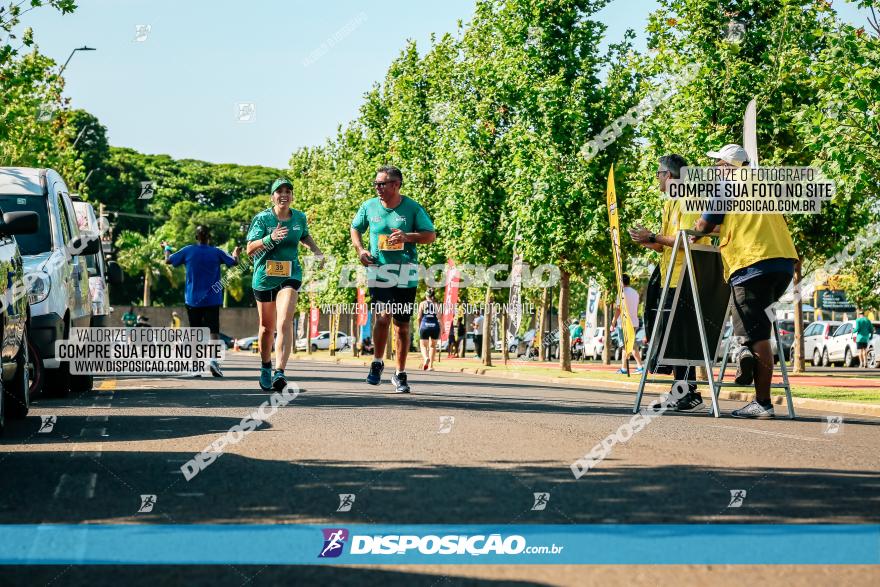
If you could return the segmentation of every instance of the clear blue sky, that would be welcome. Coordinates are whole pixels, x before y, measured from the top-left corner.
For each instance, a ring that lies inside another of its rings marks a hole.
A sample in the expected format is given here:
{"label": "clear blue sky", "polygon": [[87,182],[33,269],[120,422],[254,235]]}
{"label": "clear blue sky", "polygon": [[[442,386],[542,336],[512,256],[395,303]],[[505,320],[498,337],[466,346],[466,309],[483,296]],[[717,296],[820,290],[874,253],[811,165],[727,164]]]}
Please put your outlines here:
{"label": "clear blue sky", "polygon": [[[379,80],[410,37],[424,50],[432,33],[455,32],[458,20],[470,20],[474,0],[373,0],[369,3],[346,0],[303,1],[299,0],[80,0],[77,12],[64,16],[46,7],[27,13],[23,24],[34,27],[41,50],[62,64],[72,48],[88,44],[99,51],[76,53],[66,71],[67,93],[74,107],[89,110],[106,125],[112,145],[131,147],[145,153],[166,153],[175,157],[285,167],[292,151],[301,146],[320,144],[342,124],[356,117],[363,93]],[[657,6],[654,0],[615,0],[599,16],[608,26],[608,41],[618,41],[628,27],[638,32],[638,48],[644,49],[646,16]],[[256,120],[241,124],[236,117],[236,103],[249,102],[256,104]],[[348,25],[349,30],[311,65],[303,64],[322,44]],[[865,19],[851,4],[833,3],[844,19],[864,25]],[[151,25],[146,41],[135,42],[135,25]]]}

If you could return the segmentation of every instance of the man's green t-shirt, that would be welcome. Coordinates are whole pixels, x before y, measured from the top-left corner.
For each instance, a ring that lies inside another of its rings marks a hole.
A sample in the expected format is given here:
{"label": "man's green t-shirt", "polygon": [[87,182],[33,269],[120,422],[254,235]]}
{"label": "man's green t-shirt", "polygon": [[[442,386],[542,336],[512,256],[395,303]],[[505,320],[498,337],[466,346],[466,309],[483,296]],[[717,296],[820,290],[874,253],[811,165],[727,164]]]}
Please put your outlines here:
{"label": "man's green t-shirt", "polygon": [[856,320],[854,328],[857,343],[866,343],[870,342],[871,337],[873,334],[873,325],[866,317],[862,316]]}
{"label": "man's green t-shirt", "polygon": [[572,340],[575,338],[581,337],[583,333],[583,328],[578,324],[574,324],[570,326],[570,337]]}
{"label": "man's green t-shirt", "polygon": [[[352,222],[351,227],[363,234],[369,228],[370,236],[369,252],[377,261],[378,267],[368,266],[367,276],[370,281],[388,281],[390,275],[399,287],[418,287],[418,274],[416,268],[418,260],[416,243],[405,242],[400,250],[386,250],[387,246],[380,246],[395,228],[405,232],[433,232],[435,228],[427,213],[420,204],[403,195],[398,206],[392,209],[385,208],[378,196],[368,200],[361,205]],[[389,268],[384,271],[378,269],[385,265],[413,266],[409,269],[401,267],[395,269]],[[398,279],[401,268],[404,272],[402,281]]]}
{"label": "man's green t-shirt", "polygon": [[[280,224],[288,228],[288,232],[285,238],[280,242],[273,244],[256,254],[252,282],[252,289],[259,291],[270,290],[282,284],[285,280],[292,279],[302,281],[302,268],[299,261],[298,249],[300,241],[309,235],[306,216],[300,211],[291,209],[291,216],[289,220],[279,221],[272,208],[268,208],[255,216],[251,223],[246,239],[249,242],[262,239],[270,234]],[[285,261],[290,263],[290,275],[273,276],[268,274],[266,269],[267,261]]]}
{"label": "man's green t-shirt", "polygon": [[135,327],[137,320],[136,314],[130,312],[126,312],[122,318],[123,325],[127,327]]}

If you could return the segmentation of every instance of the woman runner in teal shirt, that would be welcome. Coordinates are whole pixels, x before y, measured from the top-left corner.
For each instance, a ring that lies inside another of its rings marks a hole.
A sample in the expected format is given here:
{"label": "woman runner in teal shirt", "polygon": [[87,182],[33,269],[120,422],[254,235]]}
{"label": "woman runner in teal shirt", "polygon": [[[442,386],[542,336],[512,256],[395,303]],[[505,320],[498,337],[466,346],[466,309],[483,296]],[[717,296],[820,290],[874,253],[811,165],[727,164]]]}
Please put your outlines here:
{"label": "woman runner in teal shirt", "polygon": [[[264,390],[283,390],[287,384],[284,371],[293,346],[293,318],[295,313],[298,291],[302,282],[302,268],[299,262],[298,249],[300,243],[309,247],[317,258],[323,258],[323,254],[309,233],[305,214],[290,207],[292,199],[292,184],[288,179],[276,179],[272,186],[272,207],[257,214],[251,222],[247,237],[247,253],[254,261],[252,285],[259,313],[259,346],[261,358],[260,387]],[[276,331],[278,335],[274,342],[276,362],[274,373],[271,364],[271,350]]]}

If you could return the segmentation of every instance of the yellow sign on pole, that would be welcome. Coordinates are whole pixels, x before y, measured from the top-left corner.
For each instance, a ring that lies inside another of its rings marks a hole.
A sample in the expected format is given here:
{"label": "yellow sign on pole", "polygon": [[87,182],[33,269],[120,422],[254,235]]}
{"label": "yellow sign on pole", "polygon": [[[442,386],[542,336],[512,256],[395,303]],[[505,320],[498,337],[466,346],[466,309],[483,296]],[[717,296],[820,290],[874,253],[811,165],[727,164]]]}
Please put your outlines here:
{"label": "yellow sign on pole", "polygon": [[614,180],[613,164],[609,172],[607,187],[607,203],[614,264],[618,294],[618,302],[620,309],[620,321],[623,334],[624,350],[627,355],[633,351],[635,340],[635,330],[629,312],[623,292],[622,274],[623,274],[617,201]]}

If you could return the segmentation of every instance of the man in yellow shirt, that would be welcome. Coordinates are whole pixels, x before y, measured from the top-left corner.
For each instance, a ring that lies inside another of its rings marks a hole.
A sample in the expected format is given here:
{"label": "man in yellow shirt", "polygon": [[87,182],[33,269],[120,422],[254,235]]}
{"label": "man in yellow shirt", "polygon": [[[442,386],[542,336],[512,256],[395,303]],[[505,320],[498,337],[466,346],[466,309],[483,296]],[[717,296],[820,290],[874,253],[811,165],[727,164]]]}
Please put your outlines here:
{"label": "man in yellow shirt", "polygon": [[[732,288],[734,300],[733,329],[743,346],[738,356],[737,383],[742,385],[755,384],[756,399],[742,408],[733,411],[732,416],[740,418],[773,418],[775,414],[771,401],[770,387],[774,360],[770,343],[772,306],[782,295],[791,283],[798,257],[784,217],[780,214],[756,213],[720,214],[704,213],[694,226],[697,231],[708,233],[720,224],[719,247],[724,268],[724,276]],[[717,166],[743,167],[748,165],[748,156],[742,146],[730,144],[715,152],[709,151],[707,155],[715,159]]]}
{"label": "man in yellow shirt", "polygon": [[[681,211],[680,200],[664,199],[660,231],[656,234],[641,226],[628,230],[633,241],[647,248],[660,252],[660,283],[665,283],[667,273],[677,232],[681,229],[692,227],[698,218],[699,214],[686,214]],[[656,175],[661,193],[667,192],[667,183],[670,178],[679,179],[681,168],[687,166],[685,159],[676,153],[660,157]],[[704,406],[701,395],[696,389],[696,383],[689,383],[689,392],[678,400],[671,409],[675,411],[688,412],[700,411]],[[680,250],[673,269],[669,292],[665,301],[664,315],[668,313],[671,309],[684,261],[684,253]],[[675,380],[695,381],[693,370],[685,366],[675,366],[673,371]],[[646,331],[647,337],[652,334]]]}

